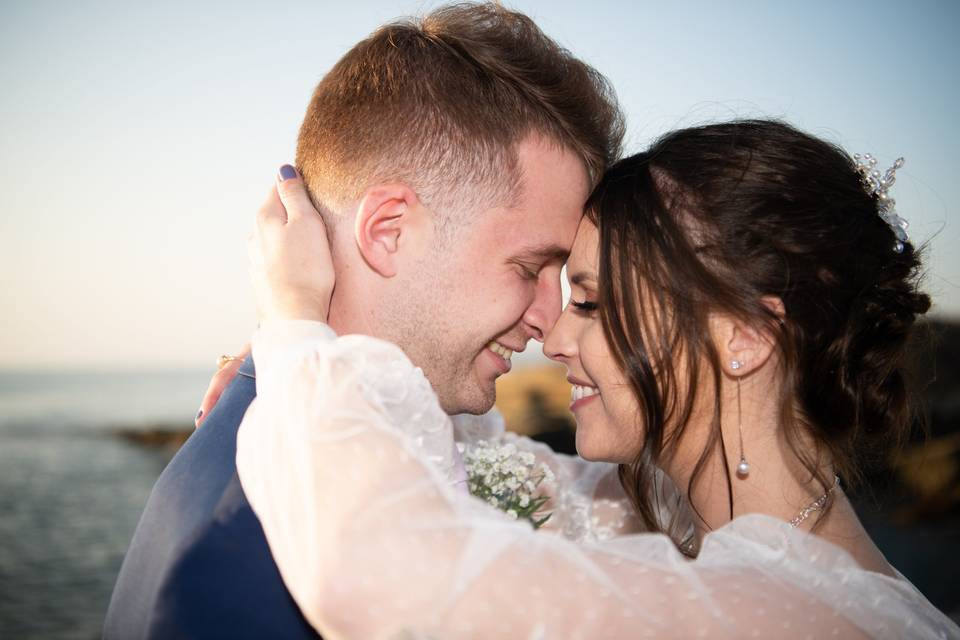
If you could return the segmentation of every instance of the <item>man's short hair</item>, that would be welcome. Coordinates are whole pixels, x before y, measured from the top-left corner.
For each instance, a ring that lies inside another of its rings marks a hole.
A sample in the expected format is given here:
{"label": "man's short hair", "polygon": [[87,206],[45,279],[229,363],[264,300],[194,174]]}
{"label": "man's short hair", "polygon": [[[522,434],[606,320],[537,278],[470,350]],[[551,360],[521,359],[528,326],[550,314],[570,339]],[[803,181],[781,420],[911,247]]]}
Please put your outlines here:
{"label": "man's short hair", "polygon": [[624,122],[607,79],[546,36],[529,17],[491,3],[446,5],[420,19],[407,19],[384,26],[352,48],[318,84],[309,106],[298,139],[297,162],[313,199],[330,223],[330,213],[359,198],[367,187],[382,181],[403,181],[442,217],[447,206],[457,201],[459,209],[509,204],[521,182],[516,145],[529,134],[541,134],[579,155],[595,182],[619,153]]}

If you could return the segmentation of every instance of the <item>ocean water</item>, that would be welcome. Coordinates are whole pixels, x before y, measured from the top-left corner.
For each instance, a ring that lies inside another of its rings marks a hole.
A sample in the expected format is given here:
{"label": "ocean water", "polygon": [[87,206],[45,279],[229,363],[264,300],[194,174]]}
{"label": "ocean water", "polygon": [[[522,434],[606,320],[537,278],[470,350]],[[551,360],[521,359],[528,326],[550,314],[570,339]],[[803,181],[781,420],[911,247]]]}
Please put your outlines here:
{"label": "ocean water", "polygon": [[103,620],[117,573],[152,485],[170,457],[170,451],[137,445],[115,435],[118,430],[152,429],[158,426],[189,428],[212,371],[27,373],[9,371],[0,373],[0,638],[75,638],[90,640],[100,637]]}

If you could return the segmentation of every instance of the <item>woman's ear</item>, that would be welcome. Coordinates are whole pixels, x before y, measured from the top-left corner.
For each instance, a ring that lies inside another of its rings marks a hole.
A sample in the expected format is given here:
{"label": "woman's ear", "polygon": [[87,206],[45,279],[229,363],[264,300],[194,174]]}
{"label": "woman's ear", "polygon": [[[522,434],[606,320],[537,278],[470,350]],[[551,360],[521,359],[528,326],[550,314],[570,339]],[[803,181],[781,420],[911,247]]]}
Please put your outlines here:
{"label": "woman's ear", "polygon": [[399,252],[409,234],[413,234],[421,228],[424,215],[421,205],[414,191],[402,183],[389,183],[374,186],[367,190],[361,199],[355,221],[355,239],[360,253],[368,265],[383,277],[390,278],[397,274],[399,267]]}
{"label": "woman's ear", "polygon": [[765,296],[762,301],[779,321],[765,326],[750,324],[739,318],[722,313],[712,314],[710,320],[711,332],[719,354],[723,371],[731,376],[740,377],[748,374],[764,366],[776,348],[776,330],[782,323],[786,312],[781,300],[774,296]]}

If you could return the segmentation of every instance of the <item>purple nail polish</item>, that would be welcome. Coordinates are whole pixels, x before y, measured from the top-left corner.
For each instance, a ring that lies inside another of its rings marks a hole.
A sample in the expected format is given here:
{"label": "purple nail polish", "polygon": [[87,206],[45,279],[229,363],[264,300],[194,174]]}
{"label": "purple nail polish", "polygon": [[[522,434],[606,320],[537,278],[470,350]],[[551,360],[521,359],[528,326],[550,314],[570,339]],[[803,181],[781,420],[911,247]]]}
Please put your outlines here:
{"label": "purple nail polish", "polygon": [[297,177],[297,173],[295,168],[288,164],[286,164],[280,167],[279,173],[283,181],[287,180],[292,179]]}
{"label": "purple nail polish", "polygon": [[196,420],[199,420],[203,415],[203,411],[201,408],[198,413],[196,417]]}

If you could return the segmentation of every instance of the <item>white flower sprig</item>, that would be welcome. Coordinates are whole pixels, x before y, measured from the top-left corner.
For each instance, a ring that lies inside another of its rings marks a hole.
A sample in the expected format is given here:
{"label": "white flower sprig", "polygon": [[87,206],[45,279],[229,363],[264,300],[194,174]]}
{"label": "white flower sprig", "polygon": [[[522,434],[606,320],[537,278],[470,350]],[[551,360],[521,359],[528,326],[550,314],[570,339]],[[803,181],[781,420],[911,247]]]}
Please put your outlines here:
{"label": "white flower sprig", "polygon": [[467,446],[458,443],[468,477],[469,489],[471,494],[506,512],[509,517],[528,519],[537,530],[550,519],[551,513],[545,513],[540,510],[550,497],[535,494],[542,481],[553,482],[554,474],[546,464],[537,464],[533,453],[519,451],[513,443],[504,444],[481,440]]}

